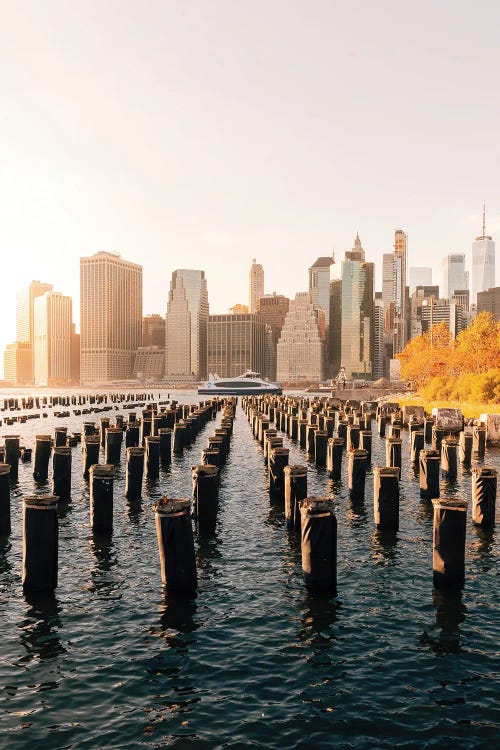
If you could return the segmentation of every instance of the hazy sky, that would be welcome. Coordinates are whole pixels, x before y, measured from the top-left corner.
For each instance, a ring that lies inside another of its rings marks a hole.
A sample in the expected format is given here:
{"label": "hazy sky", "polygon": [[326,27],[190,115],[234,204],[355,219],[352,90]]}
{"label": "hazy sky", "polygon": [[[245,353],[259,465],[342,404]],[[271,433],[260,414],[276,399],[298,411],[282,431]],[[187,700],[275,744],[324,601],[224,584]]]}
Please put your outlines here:
{"label": "hazy sky", "polygon": [[401,227],[409,234],[409,266],[433,265],[435,282],[441,282],[440,259],[449,252],[470,252],[471,241],[480,233],[482,199],[488,207],[487,229],[495,236],[500,230],[499,156],[500,152],[500,7],[496,2],[360,0],[356,3],[316,0],[163,0],[10,1],[0,0],[2,39],[0,47],[0,244],[2,264],[0,348],[15,338],[15,290],[38,278],[73,296],[78,320],[79,257],[108,249],[144,266],[144,313],[164,312],[171,272],[179,266],[206,270],[211,311],[220,312],[248,298],[248,270],[253,256],[265,266],[266,290],[292,294],[307,287],[307,267],[319,256],[333,252],[339,260],[359,230],[368,260],[376,262],[379,280],[382,252],[391,252],[394,228]]}

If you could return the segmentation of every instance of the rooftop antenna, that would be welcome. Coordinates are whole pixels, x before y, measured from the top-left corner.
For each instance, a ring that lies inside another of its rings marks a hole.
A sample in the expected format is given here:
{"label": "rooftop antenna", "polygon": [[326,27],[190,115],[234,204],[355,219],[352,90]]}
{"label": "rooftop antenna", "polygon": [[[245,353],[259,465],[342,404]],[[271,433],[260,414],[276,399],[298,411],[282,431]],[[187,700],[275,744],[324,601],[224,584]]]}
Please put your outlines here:
{"label": "rooftop antenna", "polygon": [[484,238],[486,234],[485,229],[485,200],[483,203],[483,216],[482,231],[482,235]]}

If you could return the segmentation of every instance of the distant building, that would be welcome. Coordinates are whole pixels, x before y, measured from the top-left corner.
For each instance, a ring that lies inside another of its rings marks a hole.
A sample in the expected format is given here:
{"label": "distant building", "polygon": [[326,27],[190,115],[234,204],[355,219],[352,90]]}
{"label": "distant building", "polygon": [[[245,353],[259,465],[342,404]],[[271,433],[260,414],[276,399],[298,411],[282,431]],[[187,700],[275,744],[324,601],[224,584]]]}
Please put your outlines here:
{"label": "distant building", "polygon": [[417,286],[428,286],[432,285],[432,268],[428,267],[409,267],[409,289],[411,294]]}
{"label": "distant building", "polygon": [[468,313],[470,308],[470,293],[468,289],[456,289],[451,297],[451,298],[461,306],[465,313]]}
{"label": "distant building", "polygon": [[386,371],[385,364],[385,340],[384,317],[384,307],[381,292],[376,292],[374,303],[374,332],[373,355],[373,369],[372,376],[376,380],[384,376]]}
{"label": "distant building", "polygon": [[80,379],[80,334],[75,332],[75,324],[72,325],[71,344],[71,362],[70,371],[71,373],[70,377],[72,382],[79,385]]}
{"label": "distant building", "polygon": [[330,378],[336,377],[342,364],[341,359],[342,323],[342,278],[335,278],[330,281],[330,300],[329,323],[327,335],[327,340],[328,344],[326,352],[326,376]]}
{"label": "distant building", "polygon": [[277,376],[277,346],[288,310],[290,302],[289,298],[283,295],[279,295],[274,292],[272,294],[264,295],[259,298],[257,302],[257,317],[267,325],[267,344],[266,367],[265,374],[270,380],[275,381]]}
{"label": "distant building", "polygon": [[410,336],[412,339],[422,334],[422,307],[424,300],[437,299],[439,298],[439,285],[423,285],[416,287],[411,296],[410,303],[410,310],[411,332]]}
{"label": "distant building", "polygon": [[165,368],[165,348],[153,345],[138,348],[135,360],[133,371],[134,377],[142,381],[153,381],[158,382],[162,380]]}
{"label": "distant building", "polygon": [[455,338],[466,326],[464,319],[462,307],[452,300],[446,299],[435,299],[433,297],[422,300],[421,317],[422,333],[426,333],[432,325],[438,324],[444,321],[447,325],[451,335]]}
{"label": "distant building", "polygon": [[295,294],[295,299],[290,301],[289,311],[286,316],[277,347],[277,380],[282,383],[306,381],[318,382],[322,380],[324,376],[325,346],[326,334],[325,314],[323,309],[313,304],[309,292]]}
{"label": "distant building", "polygon": [[228,314],[210,315],[208,321],[208,372],[223,377],[236,377],[243,374],[247,369],[264,375],[266,363],[266,326],[256,314]]}
{"label": "distant building", "polygon": [[32,383],[32,351],[30,342],[16,342],[7,345],[4,354],[4,380],[14,385],[21,386]]}
{"label": "distant building", "polygon": [[449,254],[442,260],[443,270],[443,280],[442,293],[444,298],[451,298],[458,289],[468,289],[468,274],[465,268],[465,254]]}
{"label": "distant building", "polygon": [[[408,240],[406,233],[398,228],[395,232],[394,249],[393,254],[383,254],[382,301],[383,299],[386,326],[392,323],[393,341],[393,350],[394,354],[401,352],[405,348],[409,333],[408,308],[407,268]],[[391,313],[387,313],[391,307]],[[387,326],[385,332],[389,332]]]}
{"label": "distant building", "polygon": [[170,287],[166,319],[165,360],[165,373],[167,381],[173,383],[179,382],[200,381],[207,377],[207,338],[209,307],[207,285],[204,270],[179,269],[173,272]]}
{"label": "distant building", "polygon": [[150,314],[142,318],[142,347],[156,346],[162,348],[165,346],[165,318],[159,314]]}
{"label": "distant building", "polygon": [[321,307],[325,313],[325,321],[327,328],[329,324],[330,310],[330,283],[331,277],[330,272],[330,268],[334,263],[334,256],[324,256],[318,258],[309,269],[309,292],[311,296],[312,304]]}
{"label": "distant building", "polygon": [[131,378],[135,355],[142,338],[142,266],[123,260],[117,253],[99,252],[91,256],[80,258],[81,384],[98,385]]}
{"label": "distant building", "polygon": [[500,321],[500,285],[478,293],[477,312],[479,313],[485,311],[490,312],[492,315],[494,320],[498,322]]}
{"label": "distant building", "polygon": [[50,386],[66,384],[71,381],[71,347],[72,325],[72,298],[52,291],[37,297],[34,302],[34,378],[36,386]]}
{"label": "distant building", "polygon": [[486,236],[485,219],[485,210],[483,206],[483,216],[482,235],[477,237],[472,244],[472,277],[470,301],[470,306],[476,306],[478,299],[478,293],[495,287],[495,243],[491,236]]}
{"label": "distant building", "polygon": [[28,343],[30,350],[30,361],[29,370],[27,376],[26,384],[34,382],[34,301],[38,297],[53,289],[53,285],[34,280],[29,286],[18,291],[16,299],[16,341],[19,343]]}
{"label": "distant building", "polygon": [[249,307],[250,313],[255,313],[257,306],[257,300],[264,295],[264,270],[262,265],[256,263],[256,259],[253,259],[249,274]]}
{"label": "distant building", "polygon": [[345,253],[345,259],[342,263],[342,321],[341,354],[342,364],[348,378],[358,378],[371,377],[373,370],[374,276],[374,264],[365,262],[365,254],[357,234],[353,249]]}

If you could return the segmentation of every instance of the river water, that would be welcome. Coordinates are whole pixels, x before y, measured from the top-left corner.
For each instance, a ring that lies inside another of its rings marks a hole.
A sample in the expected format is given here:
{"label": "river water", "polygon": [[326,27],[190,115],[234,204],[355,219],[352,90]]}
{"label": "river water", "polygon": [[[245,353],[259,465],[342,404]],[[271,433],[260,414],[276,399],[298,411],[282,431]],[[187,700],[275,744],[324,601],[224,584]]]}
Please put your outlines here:
{"label": "river water", "polygon": [[[290,463],[308,464],[309,495],[329,494],[334,498],[338,525],[338,600],[309,595],[303,585],[299,542],[286,531],[282,504],[269,500],[263,454],[239,405],[230,454],[222,473],[219,517],[215,535],[195,538],[199,583],[195,598],[165,597],[162,591],[152,502],[163,494],[184,498],[191,494],[191,466],[197,463],[216,422],[209,422],[194,444],[152,483],[146,482],[142,502],[130,504],[124,498],[124,462],[114,478],[114,530],[111,540],[96,540],[90,534],[88,485],[82,478],[80,445],[73,449],[73,490],[71,502],[59,506],[59,585],[54,596],[27,600],[21,589],[21,500],[24,495],[49,490],[50,484],[34,484],[31,464],[20,464],[19,481],[12,485],[12,536],[0,540],[0,748],[178,748],[185,750],[264,748],[492,748],[500,738],[499,693],[499,640],[498,531],[484,532],[467,523],[466,585],[462,595],[444,595],[432,589],[432,510],[419,499],[418,478],[409,464],[408,434],[404,432],[400,530],[396,535],[376,534],[373,523],[373,474],[367,474],[365,505],[353,506],[348,497],[346,460],[341,483],[334,484],[289,439]],[[34,446],[34,436],[67,424],[71,433],[99,415],[58,419],[49,408],[47,418],[0,428],[2,434],[21,434],[21,444]],[[471,498],[471,473],[460,468],[456,482],[442,481],[442,496]],[[385,464],[385,445],[373,432],[373,465]],[[484,464],[500,469],[500,450],[489,449]],[[195,392],[175,392],[180,402],[197,402]],[[117,409],[102,416],[131,413]]]}

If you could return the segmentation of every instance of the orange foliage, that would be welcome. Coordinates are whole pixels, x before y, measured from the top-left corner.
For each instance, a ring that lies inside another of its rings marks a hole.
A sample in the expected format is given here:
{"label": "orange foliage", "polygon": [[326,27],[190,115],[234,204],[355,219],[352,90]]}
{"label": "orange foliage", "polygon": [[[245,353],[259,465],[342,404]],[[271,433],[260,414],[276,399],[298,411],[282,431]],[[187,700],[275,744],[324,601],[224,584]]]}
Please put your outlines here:
{"label": "orange foliage", "polygon": [[479,379],[474,387],[475,379],[482,375],[481,382],[483,390],[496,391],[498,374],[500,370],[500,322],[495,322],[491,314],[484,312],[476,317],[468,327],[453,340],[445,322],[434,326],[426,333],[410,341],[403,352],[397,355],[401,362],[401,373],[403,378],[411,381],[416,388],[428,387],[435,378],[436,387],[455,390],[458,378],[466,391],[479,385]]}

